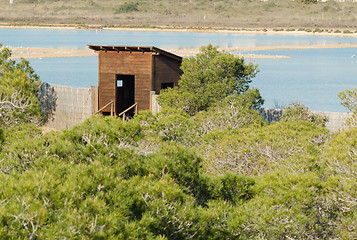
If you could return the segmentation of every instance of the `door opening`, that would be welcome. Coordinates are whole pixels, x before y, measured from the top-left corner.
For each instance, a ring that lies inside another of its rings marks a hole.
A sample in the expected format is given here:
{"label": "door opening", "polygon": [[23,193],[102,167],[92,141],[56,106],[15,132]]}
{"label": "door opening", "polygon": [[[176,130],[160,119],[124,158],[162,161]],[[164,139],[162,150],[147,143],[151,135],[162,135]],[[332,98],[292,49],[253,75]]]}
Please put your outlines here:
{"label": "door opening", "polygon": [[[119,114],[131,106],[135,103],[135,75],[121,75],[117,74],[116,77],[116,105],[115,103],[116,109],[116,114]],[[132,110],[125,115],[129,115],[133,116],[134,112],[134,110]]]}

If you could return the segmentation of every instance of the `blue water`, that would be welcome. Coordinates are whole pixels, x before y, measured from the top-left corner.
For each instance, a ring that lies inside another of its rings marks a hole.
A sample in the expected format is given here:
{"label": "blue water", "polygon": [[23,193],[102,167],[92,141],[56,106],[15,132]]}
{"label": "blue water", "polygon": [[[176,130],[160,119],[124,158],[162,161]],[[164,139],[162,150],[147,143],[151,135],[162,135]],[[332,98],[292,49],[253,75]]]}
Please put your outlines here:
{"label": "blue water", "polygon": [[84,30],[60,30],[38,29],[0,29],[0,41],[4,46],[19,47],[71,48],[76,49],[82,49],[86,48],[88,44],[101,45],[134,45],[180,48],[192,48],[206,45],[210,43],[222,47],[244,47],[280,45],[299,45],[322,44],[357,43],[357,39],[348,37],[316,36],[299,36],[277,35],[253,34],[231,33],[213,33],[191,32],[173,32],[165,31],[161,32],[149,31],[106,31]]}
{"label": "blue water", "polygon": [[[248,52],[254,54],[281,55],[293,57],[289,59],[257,59],[253,61],[259,65],[260,72],[253,81],[252,86],[259,88],[265,101],[264,107],[270,107],[285,105],[295,101],[304,102],[311,110],[343,112],[347,110],[339,104],[341,103],[336,94],[345,89],[352,89],[356,87],[357,61],[352,55],[357,55],[357,48],[348,48],[344,49],[289,50]],[[193,48],[211,43],[220,47],[244,47],[282,45],[342,44],[347,43],[357,43],[357,39],[348,37],[310,36],[293,36],[254,34],[177,32],[113,31],[60,30],[32,29],[0,29],[0,41],[4,46],[21,47],[37,47],[83,49],[89,44],[108,45],[133,45],[154,46],[166,48]],[[98,74],[98,66],[97,57],[82,57],[80,58],[65,58],[31,59],[30,63],[43,81],[59,85],[64,85],[76,87],[86,87],[97,84]]]}
{"label": "blue water", "polygon": [[98,57],[73,57],[71,58],[54,58],[34,59],[30,59],[30,65],[34,68],[36,73],[40,76],[40,79],[44,82],[51,83],[57,85],[61,85],[75,87],[81,87],[98,86]]}
{"label": "blue water", "polygon": [[306,105],[313,110],[343,112],[347,110],[341,105],[338,97],[338,93],[346,89],[352,89],[357,87],[357,59],[350,56],[357,55],[357,48],[344,48],[342,49],[322,49],[300,50],[268,51],[264,51],[254,52],[261,54],[281,55],[293,57],[290,59],[258,59],[254,61],[259,65],[260,71],[257,76],[253,81],[252,86],[257,87],[265,100],[265,106],[269,107],[285,105],[295,101],[298,101]]}

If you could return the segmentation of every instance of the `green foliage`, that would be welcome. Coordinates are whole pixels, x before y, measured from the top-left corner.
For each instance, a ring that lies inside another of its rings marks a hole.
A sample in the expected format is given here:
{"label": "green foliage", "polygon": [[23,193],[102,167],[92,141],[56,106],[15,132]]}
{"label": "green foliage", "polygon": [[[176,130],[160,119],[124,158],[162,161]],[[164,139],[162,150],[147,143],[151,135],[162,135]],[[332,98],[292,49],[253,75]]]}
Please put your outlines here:
{"label": "green foliage", "polygon": [[17,63],[13,60],[9,60],[11,53],[10,49],[5,48],[4,49],[0,43],[1,52],[0,50],[0,109],[2,112],[0,119],[0,124],[8,126],[19,125],[19,124],[28,122],[37,123],[41,122],[43,118],[41,114],[41,110],[39,104],[38,93],[38,89],[41,83],[38,76],[34,72],[28,61],[24,59]]}
{"label": "green foliage", "polygon": [[5,140],[5,135],[3,129],[0,128],[0,153],[2,149],[2,145]]}
{"label": "green foliage", "polygon": [[234,173],[229,172],[227,173],[216,177],[211,179],[213,187],[211,194],[212,199],[222,199],[235,205],[235,204],[242,203],[242,200],[246,201],[254,197],[255,193],[254,189],[255,181],[251,178],[247,176],[234,174]]}
{"label": "green foliage", "polygon": [[117,8],[115,10],[115,14],[119,14],[126,13],[135,12],[139,11],[138,7],[138,3],[137,2],[133,3],[130,3],[126,2],[122,4]]}
{"label": "green foliage", "polygon": [[299,0],[301,3],[306,4],[315,4],[319,1],[317,0]]}
{"label": "green foliage", "polygon": [[16,158],[19,164],[27,158],[32,160],[21,171],[18,167],[5,171],[2,167],[0,187],[0,237],[5,238],[95,238],[106,239],[114,237],[119,239],[138,238],[154,238],[185,239],[196,236],[200,230],[200,216],[198,204],[203,205],[211,199],[225,200],[235,204],[239,202],[246,201],[254,196],[253,188],[254,180],[232,174],[216,178],[201,176],[201,158],[185,147],[171,143],[163,144],[155,154],[139,155],[130,149],[143,137],[137,121],[123,122],[119,119],[110,117],[93,117],[81,125],[61,133],[57,131],[42,137],[37,128],[29,126],[23,129],[15,128],[6,134],[14,135],[4,153],[11,153],[15,147],[19,155],[7,154],[7,158]]}
{"label": "green foliage", "polygon": [[327,130],[306,118],[306,108],[291,109],[287,120],[268,125],[264,123],[252,107],[251,95],[255,95],[255,88],[240,94],[233,94],[192,117],[180,109],[165,109],[157,115],[144,111],[137,115],[132,120],[125,122],[115,117],[94,116],[83,123],[69,130],[52,132],[43,135],[40,129],[29,123],[3,129],[3,140],[0,158],[0,239],[355,239],[357,219],[356,146],[357,128],[331,135]]}
{"label": "green foliage", "polygon": [[356,88],[352,90],[345,90],[339,93],[338,96],[341,100],[342,101],[341,104],[346,107],[349,111],[353,112],[356,111],[357,99],[357,88]]}
{"label": "green foliage", "polygon": [[[218,51],[216,47],[209,45],[205,47],[201,47],[200,53],[193,57],[183,59],[181,67],[183,74],[180,79],[178,88],[171,88],[166,90],[161,93],[158,99],[161,106],[181,109],[190,115],[194,115],[200,111],[206,110],[216,103],[233,94],[241,94],[245,92],[249,89],[249,84],[257,73],[257,66],[251,63],[246,64],[243,58],[237,58],[232,54]],[[256,99],[252,99],[256,106],[260,106],[263,102],[259,94]]]}
{"label": "green foliage", "polygon": [[162,140],[167,141],[173,141],[178,142],[187,146],[192,145],[196,139],[197,136],[195,136],[198,127],[196,122],[192,121],[188,115],[183,111],[167,108],[159,112],[157,116],[157,121],[155,125],[155,132],[160,136]]}
{"label": "green foliage", "polygon": [[[282,170],[261,176],[257,181],[256,188],[257,194],[255,198],[246,205],[247,209],[255,209],[249,213],[242,213],[248,221],[247,225],[251,228],[256,229],[254,238],[260,238],[264,236],[270,239],[278,239],[284,236],[289,236],[296,239],[306,239],[310,238],[321,239],[327,239],[336,238],[340,229],[340,216],[342,208],[337,207],[331,200],[331,194],[334,192],[329,184],[321,179],[317,174],[312,172],[304,173],[295,173],[288,170]],[[259,215],[263,217],[257,222],[252,221],[249,219],[257,219]],[[241,217],[237,217],[237,221],[241,222]]]}
{"label": "green foliage", "polygon": [[342,102],[340,103],[348,109],[348,110],[352,112],[352,114],[348,119],[347,118],[345,123],[347,126],[351,126],[353,127],[357,126],[357,111],[356,107],[357,103],[357,88],[356,88],[352,90],[345,90],[339,93],[338,96],[341,100]]}
{"label": "green foliage", "polygon": [[306,122],[281,122],[261,127],[254,125],[244,128],[231,131],[215,131],[203,137],[201,143],[197,148],[199,155],[206,160],[205,164],[208,172],[218,172],[233,171],[240,174],[249,175],[259,175],[282,168],[297,172],[314,171],[318,171],[317,161],[320,148],[328,138],[329,134],[328,130],[317,126],[312,123]]}
{"label": "green foliage", "polygon": [[357,155],[357,150],[356,152],[357,144],[356,140],[357,138],[357,128],[355,127],[346,131],[340,132],[335,135],[326,145],[323,152],[323,161],[327,166],[326,168],[334,174],[345,177],[353,178],[357,178],[357,163],[356,159]]}
{"label": "green foliage", "polygon": [[321,126],[324,127],[328,121],[327,117],[312,113],[313,112],[309,111],[307,107],[300,103],[296,102],[290,104],[284,108],[283,114],[281,118],[281,121],[304,121],[311,122],[317,125],[317,126]]}
{"label": "green foliage", "polygon": [[258,113],[254,108],[254,100],[251,99],[257,99],[256,96],[260,96],[258,89],[250,89],[244,93],[240,95],[235,94],[227,97],[222,101],[217,103],[206,111],[201,112],[195,116],[195,120],[200,124],[199,130],[201,134],[205,134],[209,133],[214,130],[235,129],[247,127],[254,124],[261,125],[263,124],[261,116]]}

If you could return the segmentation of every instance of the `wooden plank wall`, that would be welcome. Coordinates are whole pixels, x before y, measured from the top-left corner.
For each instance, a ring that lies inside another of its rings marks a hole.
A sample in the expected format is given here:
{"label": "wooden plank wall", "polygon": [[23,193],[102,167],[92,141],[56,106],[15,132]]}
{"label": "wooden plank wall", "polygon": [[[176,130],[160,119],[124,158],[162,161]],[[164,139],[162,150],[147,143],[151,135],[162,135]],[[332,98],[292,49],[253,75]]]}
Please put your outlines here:
{"label": "wooden plank wall", "polygon": [[154,89],[153,90],[157,93],[155,94],[159,94],[161,89],[161,83],[174,83],[174,85],[177,85],[181,75],[182,75],[182,72],[180,68],[181,64],[181,62],[163,55],[154,55],[154,85]]}
{"label": "wooden plank wall", "polygon": [[[150,91],[152,87],[152,52],[119,52],[107,51],[109,52],[99,51],[99,109],[109,102],[114,101],[115,103],[116,91],[116,74],[127,75],[135,75],[135,100],[138,104],[138,110],[150,109]],[[105,110],[110,112],[110,106]]]}

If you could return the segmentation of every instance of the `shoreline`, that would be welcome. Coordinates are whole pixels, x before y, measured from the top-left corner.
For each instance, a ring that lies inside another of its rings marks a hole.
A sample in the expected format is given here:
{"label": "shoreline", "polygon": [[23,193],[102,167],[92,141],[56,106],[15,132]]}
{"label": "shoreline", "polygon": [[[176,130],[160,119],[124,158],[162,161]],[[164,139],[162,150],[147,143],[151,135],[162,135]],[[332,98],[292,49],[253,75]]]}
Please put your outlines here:
{"label": "shoreline", "polygon": [[[97,56],[93,50],[87,49],[61,49],[39,48],[31,48],[27,47],[23,48],[13,47],[9,47],[13,54],[10,59],[14,60],[23,58],[28,59],[56,58],[67,57],[86,57]],[[286,56],[272,55],[247,54],[234,54],[234,55],[250,59],[280,59],[291,58]],[[196,55],[199,51],[198,47],[197,49],[165,49],[165,50],[182,57],[191,57]]]}
{"label": "shoreline", "polygon": [[[288,56],[276,55],[260,54],[248,53],[238,53],[243,51],[250,52],[268,51],[277,50],[293,50],[316,49],[326,49],[349,48],[357,48],[357,44],[321,44],[317,45],[288,45],[266,46],[238,47],[222,48],[217,49],[221,51],[232,52],[239,52],[233,55],[249,59],[287,59],[292,58]],[[34,47],[36,48],[24,47],[9,47],[13,54],[12,53],[11,59],[19,59],[23,58],[28,59],[56,58],[63,57],[85,57],[96,56],[95,52],[89,49],[64,49],[42,48]],[[165,50],[179,56],[184,57],[190,57],[194,56],[199,52],[199,48],[185,49],[166,49],[162,48]]]}
{"label": "shoreline", "polygon": [[248,28],[244,29],[236,28],[203,28],[205,27],[197,28],[181,28],[177,27],[157,26],[150,27],[130,26],[107,27],[100,25],[82,25],[70,24],[32,25],[12,25],[9,23],[0,23],[0,28],[7,29],[39,29],[62,30],[66,30],[103,31],[144,31],[167,32],[196,32],[209,33],[250,34],[273,35],[288,35],[295,36],[293,35],[312,36],[325,36],[344,37],[348,37],[357,38],[357,33],[349,31],[345,32],[347,30],[336,29],[332,32],[319,31],[315,31],[311,29],[307,29],[310,31],[292,30],[289,28]]}

